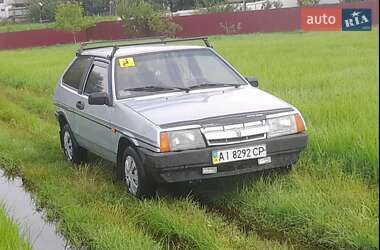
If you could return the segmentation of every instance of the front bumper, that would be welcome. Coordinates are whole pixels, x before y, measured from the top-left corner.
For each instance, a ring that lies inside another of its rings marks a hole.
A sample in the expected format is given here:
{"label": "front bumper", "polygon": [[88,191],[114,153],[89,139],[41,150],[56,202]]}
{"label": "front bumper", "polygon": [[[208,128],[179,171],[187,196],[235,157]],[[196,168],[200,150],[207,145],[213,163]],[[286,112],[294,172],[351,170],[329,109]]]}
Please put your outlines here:
{"label": "front bumper", "polygon": [[[153,152],[146,149],[140,149],[140,152],[146,172],[157,182],[164,182],[168,183],[207,179],[212,178],[239,175],[263,170],[288,166],[296,162],[301,151],[306,147],[307,141],[307,135],[304,133],[291,135],[251,142],[222,146],[215,146],[202,149],[190,150],[178,152],[160,153]],[[271,156],[273,162],[259,166],[256,159],[246,160],[227,163],[216,165],[218,171],[214,174],[202,175],[202,168],[212,166],[211,156],[213,150],[221,150],[263,144],[267,144],[267,156]]]}

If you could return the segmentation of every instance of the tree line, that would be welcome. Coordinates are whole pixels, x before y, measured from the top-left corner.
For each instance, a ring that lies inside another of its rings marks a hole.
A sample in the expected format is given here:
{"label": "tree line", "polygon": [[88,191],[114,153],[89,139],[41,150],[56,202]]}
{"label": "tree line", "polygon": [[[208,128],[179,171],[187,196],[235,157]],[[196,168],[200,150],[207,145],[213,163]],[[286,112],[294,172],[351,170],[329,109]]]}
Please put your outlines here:
{"label": "tree line", "polygon": [[41,20],[48,21],[55,21],[55,13],[56,9],[59,4],[68,2],[77,3],[83,6],[84,14],[87,16],[113,16],[117,15],[117,6],[126,3],[132,5],[136,5],[141,4],[150,5],[154,10],[175,12],[179,10],[182,10],[198,8],[210,8],[214,6],[226,4],[227,0],[28,0],[29,15],[31,20],[37,22]]}

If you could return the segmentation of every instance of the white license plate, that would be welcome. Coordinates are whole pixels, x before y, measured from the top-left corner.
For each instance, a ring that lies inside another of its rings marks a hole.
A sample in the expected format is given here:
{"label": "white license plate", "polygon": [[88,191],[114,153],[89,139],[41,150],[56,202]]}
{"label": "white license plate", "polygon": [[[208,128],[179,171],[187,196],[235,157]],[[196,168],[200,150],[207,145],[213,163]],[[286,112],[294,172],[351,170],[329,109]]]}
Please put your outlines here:
{"label": "white license plate", "polygon": [[223,150],[216,150],[212,151],[212,162],[214,165],[223,163],[244,160],[253,159],[257,158],[266,157],[267,152],[266,147],[266,145],[257,145],[253,146],[247,147],[233,149]]}

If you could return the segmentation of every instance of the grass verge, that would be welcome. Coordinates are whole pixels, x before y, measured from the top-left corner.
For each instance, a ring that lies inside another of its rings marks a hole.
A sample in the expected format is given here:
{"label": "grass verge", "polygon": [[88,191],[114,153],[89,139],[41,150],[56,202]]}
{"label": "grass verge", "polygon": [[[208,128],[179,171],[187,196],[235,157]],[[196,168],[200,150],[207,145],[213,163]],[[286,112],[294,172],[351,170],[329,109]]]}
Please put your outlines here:
{"label": "grass verge", "polygon": [[17,225],[14,224],[6,215],[2,207],[0,205],[0,249],[5,250],[12,250],[16,249],[21,250],[30,250],[32,249],[30,245],[24,240],[23,240],[19,234]]}
{"label": "grass verge", "polygon": [[[54,28],[55,23],[54,22],[46,23],[20,23],[4,22],[0,22],[0,33],[5,32],[15,32],[32,30],[41,29],[47,29]],[[91,17],[95,22],[110,21],[116,21],[118,17],[114,16],[95,16]]]}

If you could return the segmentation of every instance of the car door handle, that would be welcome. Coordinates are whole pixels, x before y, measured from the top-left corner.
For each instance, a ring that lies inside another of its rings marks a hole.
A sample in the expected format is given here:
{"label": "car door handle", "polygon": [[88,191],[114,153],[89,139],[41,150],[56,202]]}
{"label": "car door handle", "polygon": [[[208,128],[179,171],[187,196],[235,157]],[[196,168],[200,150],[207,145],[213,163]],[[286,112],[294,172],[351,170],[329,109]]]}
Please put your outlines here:
{"label": "car door handle", "polygon": [[82,101],[78,101],[76,104],[76,106],[79,110],[83,110],[85,106],[85,105]]}

